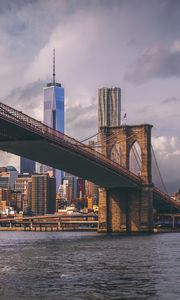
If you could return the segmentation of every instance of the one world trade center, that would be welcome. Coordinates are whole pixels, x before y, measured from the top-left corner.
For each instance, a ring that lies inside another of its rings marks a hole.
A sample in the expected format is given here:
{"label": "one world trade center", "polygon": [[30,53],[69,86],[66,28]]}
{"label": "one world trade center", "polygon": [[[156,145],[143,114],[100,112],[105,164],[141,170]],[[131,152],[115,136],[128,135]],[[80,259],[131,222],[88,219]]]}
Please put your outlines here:
{"label": "one world trade center", "polygon": [[[55,67],[55,48],[53,51],[53,78],[52,83],[48,83],[46,87],[44,89],[44,107],[43,122],[48,126],[63,133],[64,133],[64,89],[61,85],[60,83],[56,82]],[[58,191],[59,187],[62,182],[63,172],[60,170],[53,170],[54,174],[56,178],[56,191]]]}

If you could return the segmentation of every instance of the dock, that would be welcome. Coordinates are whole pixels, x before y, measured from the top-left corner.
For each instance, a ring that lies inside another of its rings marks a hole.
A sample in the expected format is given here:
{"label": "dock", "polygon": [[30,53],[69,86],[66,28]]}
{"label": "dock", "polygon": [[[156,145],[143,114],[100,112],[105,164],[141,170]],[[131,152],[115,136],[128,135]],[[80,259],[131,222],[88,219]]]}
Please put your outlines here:
{"label": "dock", "polygon": [[46,231],[50,231],[54,232],[63,231],[97,231],[98,223],[98,216],[96,215],[59,215],[49,215],[45,216],[22,217],[6,218],[0,218],[0,231]]}

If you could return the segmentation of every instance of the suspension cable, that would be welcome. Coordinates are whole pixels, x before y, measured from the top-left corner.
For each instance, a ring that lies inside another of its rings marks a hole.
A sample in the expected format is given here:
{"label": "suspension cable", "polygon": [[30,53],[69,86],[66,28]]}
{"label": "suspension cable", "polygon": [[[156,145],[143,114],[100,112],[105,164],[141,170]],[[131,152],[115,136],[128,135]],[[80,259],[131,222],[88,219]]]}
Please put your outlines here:
{"label": "suspension cable", "polygon": [[[118,133],[116,132],[112,134],[107,137],[106,136],[102,139],[98,141],[94,142],[95,145],[102,144],[102,142],[109,142],[114,139],[114,137],[118,136]],[[82,140],[81,143],[82,143],[100,134],[101,134],[101,132],[97,132],[99,133],[94,134],[91,136],[87,138]],[[117,139],[116,142],[122,142],[121,140]],[[134,135],[131,135],[131,136],[126,139],[128,139],[132,137]]]}
{"label": "suspension cable", "polygon": [[100,132],[97,133],[79,142],[81,142],[82,143],[100,134]]}
{"label": "suspension cable", "polygon": [[141,163],[142,160],[140,155],[137,149],[135,144],[133,144],[134,149],[138,158],[140,163]]}
{"label": "suspension cable", "polygon": [[160,169],[158,165],[158,164],[155,154],[152,144],[151,145],[152,153],[154,158],[155,164],[157,168],[160,179],[163,187],[166,193],[168,194],[166,187],[161,174]]}
{"label": "suspension cable", "polygon": [[133,153],[138,166],[141,171],[141,169],[140,160],[139,162],[138,157],[135,152],[135,147],[133,144],[132,151]]}
{"label": "suspension cable", "polygon": [[119,134],[115,132],[115,133],[112,134],[107,137],[105,136],[100,140],[95,142],[95,144],[101,144],[105,142],[106,142],[106,143],[111,141],[115,139],[114,138]]}
{"label": "suspension cable", "polygon": [[[110,143],[112,141],[113,143],[114,139],[114,136],[115,138],[118,134],[119,133],[114,133],[114,134],[108,137],[109,138],[104,137],[103,139],[98,141],[94,143],[96,147],[97,146],[98,146],[99,143],[100,145],[101,147],[101,144],[105,142],[108,143],[106,142]],[[120,143],[133,137],[134,136],[136,135],[134,134],[133,134],[127,138],[120,140],[118,137],[115,142],[118,143]],[[103,145],[102,147],[104,147]]]}

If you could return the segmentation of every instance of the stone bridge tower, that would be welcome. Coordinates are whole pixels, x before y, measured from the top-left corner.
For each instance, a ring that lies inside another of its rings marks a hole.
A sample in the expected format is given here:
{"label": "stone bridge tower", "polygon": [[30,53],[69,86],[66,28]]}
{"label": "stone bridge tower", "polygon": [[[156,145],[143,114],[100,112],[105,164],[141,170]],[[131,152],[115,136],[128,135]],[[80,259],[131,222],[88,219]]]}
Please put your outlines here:
{"label": "stone bridge tower", "polygon": [[151,169],[151,133],[152,125],[146,124],[133,126],[127,125],[112,127],[100,127],[99,141],[101,145],[101,152],[108,158],[118,163],[129,170],[130,168],[130,154],[133,146],[136,142],[139,146],[141,154],[141,169],[138,175],[142,178],[142,183],[141,187],[136,189],[127,187],[128,188],[107,189],[99,188],[99,232],[139,232],[143,231],[148,232],[152,231],[153,227],[153,221],[152,217],[153,213],[152,205],[153,195],[153,189]]}

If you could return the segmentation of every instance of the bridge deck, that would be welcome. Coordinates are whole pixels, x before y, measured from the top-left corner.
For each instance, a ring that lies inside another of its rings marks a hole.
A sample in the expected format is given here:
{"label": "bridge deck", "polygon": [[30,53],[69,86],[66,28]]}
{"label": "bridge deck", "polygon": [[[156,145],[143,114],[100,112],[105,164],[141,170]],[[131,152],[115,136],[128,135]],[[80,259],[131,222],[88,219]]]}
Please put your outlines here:
{"label": "bridge deck", "polygon": [[67,136],[20,112],[4,104],[0,103],[0,149],[17,155],[23,156],[58,169],[60,169],[89,180],[103,187],[138,187],[141,183],[141,179],[126,169],[87,146],[74,139]]}
{"label": "bridge deck", "polygon": [[[141,178],[114,162],[108,159],[103,155],[80,142],[60,132],[55,130],[15,109],[0,102],[0,149],[11,153],[31,159],[50,166],[57,169],[61,169],[70,173],[89,180],[102,187],[109,188],[123,187],[134,188],[140,188],[143,183]],[[161,198],[166,202],[171,204],[178,208],[180,207],[180,204],[172,200],[167,194],[163,193],[156,188],[154,188],[154,194],[157,198]]]}

